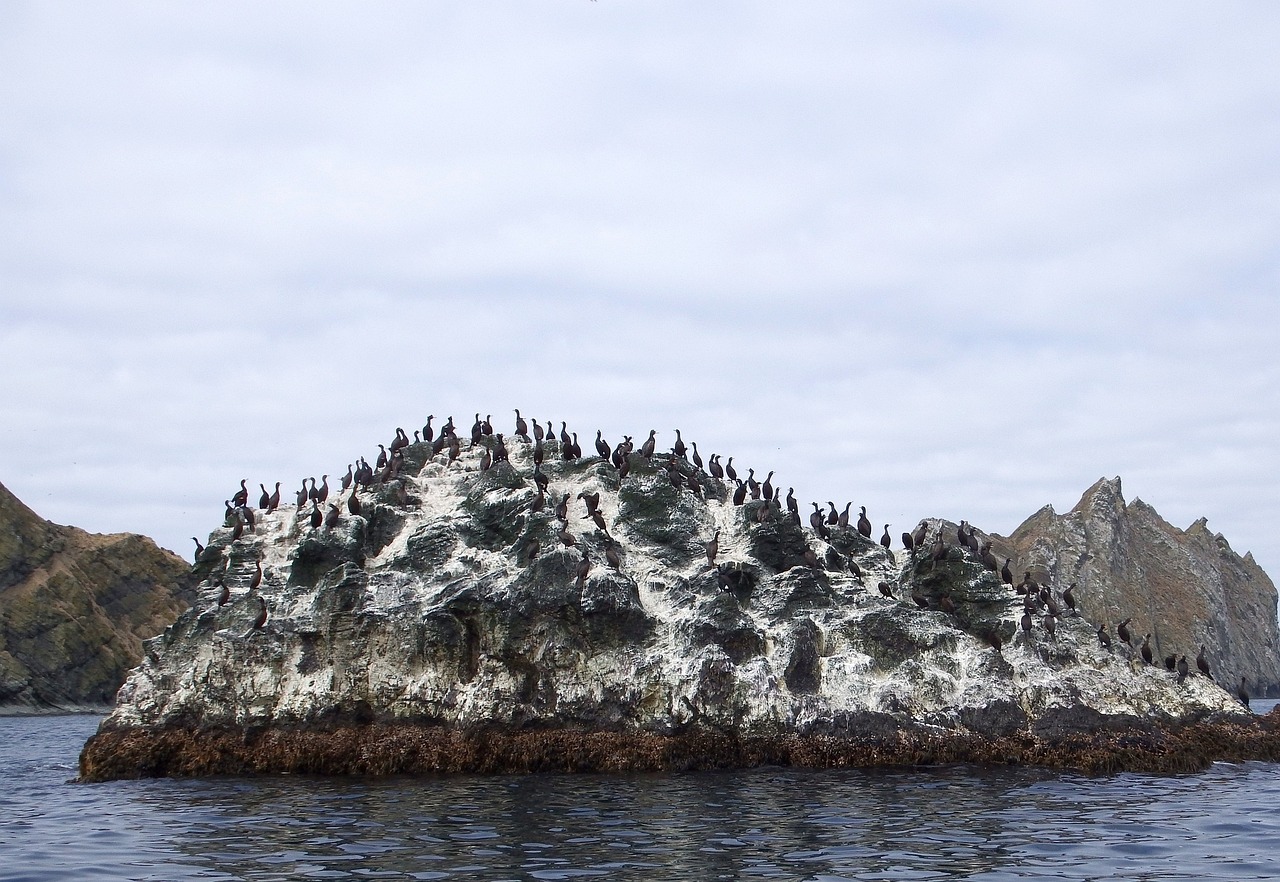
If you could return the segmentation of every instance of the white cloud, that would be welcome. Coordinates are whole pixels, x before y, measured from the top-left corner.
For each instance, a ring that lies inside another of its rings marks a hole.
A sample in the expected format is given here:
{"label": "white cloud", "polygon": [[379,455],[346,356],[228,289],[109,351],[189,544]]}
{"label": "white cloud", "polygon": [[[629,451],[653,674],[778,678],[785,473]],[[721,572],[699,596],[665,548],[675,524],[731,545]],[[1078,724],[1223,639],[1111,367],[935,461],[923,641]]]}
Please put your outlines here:
{"label": "white cloud", "polygon": [[1096,477],[1122,474],[1129,499],[1139,495],[1180,526],[1200,516],[1275,569],[1280,547],[1271,536],[1277,423],[1276,310],[1280,76],[1272,60],[1280,14],[1266,7],[965,5],[631,6],[604,1],[551,7],[227,6],[205,8],[18,6],[0,31],[0,344],[14,368],[0,375],[0,448],[10,466],[1,479],[45,516],[100,530],[140,530],[180,549],[214,525],[238,480],[295,482],[373,452],[397,424],[418,428],[429,411],[467,426],[475,409],[567,420],[585,436],[672,430],[795,487],[802,498],[866,503],[879,523],[943,514],[1006,532],[1046,501],[1065,510]]}

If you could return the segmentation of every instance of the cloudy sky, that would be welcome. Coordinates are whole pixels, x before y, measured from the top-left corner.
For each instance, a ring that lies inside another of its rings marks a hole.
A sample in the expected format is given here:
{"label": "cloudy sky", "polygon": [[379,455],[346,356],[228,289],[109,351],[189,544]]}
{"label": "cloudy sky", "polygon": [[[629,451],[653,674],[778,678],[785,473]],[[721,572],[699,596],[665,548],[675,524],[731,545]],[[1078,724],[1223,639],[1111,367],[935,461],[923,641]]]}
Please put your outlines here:
{"label": "cloudy sky", "polygon": [[1127,499],[1142,498],[1181,528],[1200,517],[1280,577],[1280,284],[1280,5],[1272,3],[726,3],[492,0],[483,4],[112,4],[4,3],[0,21],[0,481],[43,516],[98,532],[141,531],[185,555],[215,527],[240,478],[295,487],[303,476],[331,473],[432,413],[468,427],[477,409],[509,424],[513,407],[592,437],[672,431],[794,487],[800,499],[862,503],[896,534],[924,516],[943,516],[1006,534],[1045,503],[1065,512],[1097,477],[1122,475]]}

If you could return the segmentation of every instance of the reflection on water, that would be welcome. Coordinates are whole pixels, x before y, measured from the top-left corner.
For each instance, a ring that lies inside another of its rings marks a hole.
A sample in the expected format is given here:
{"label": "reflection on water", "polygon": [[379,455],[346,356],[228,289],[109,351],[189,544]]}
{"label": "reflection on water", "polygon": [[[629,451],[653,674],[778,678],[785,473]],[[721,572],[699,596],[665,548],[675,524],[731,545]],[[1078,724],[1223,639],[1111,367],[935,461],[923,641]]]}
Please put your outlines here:
{"label": "reflection on water", "polygon": [[97,722],[86,718],[0,720],[0,758],[7,773],[0,800],[0,880],[389,878],[394,879],[804,879],[1254,879],[1280,877],[1269,844],[1280,831],[1280,767],[1267,764],[1217,765],[1202,774],[1168,777],[1126,775],[1098,778],[1036,770],[959,767],[939,770],[806,771],[775,769],[685,775],[477,777],[354,780],[294,778],[68,784],[80,744]]}

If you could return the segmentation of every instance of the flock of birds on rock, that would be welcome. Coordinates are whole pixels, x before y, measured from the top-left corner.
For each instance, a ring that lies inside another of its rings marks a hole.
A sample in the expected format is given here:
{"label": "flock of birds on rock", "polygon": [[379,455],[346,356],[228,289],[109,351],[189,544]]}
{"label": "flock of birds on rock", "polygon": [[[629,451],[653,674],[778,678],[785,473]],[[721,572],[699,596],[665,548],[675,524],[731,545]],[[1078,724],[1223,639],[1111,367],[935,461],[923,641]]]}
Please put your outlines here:
{"label": "flock of birds on rock", "polygon": [[[674,488],[687,491],[704,501],[717,483],[735,507],[763,499],[753,516],[760,524],[782,515],[801,526],[800,506],[791,487],[783,498],[770,470],[762,482],[751,467],[743,478],[730,457],[712,454],[704,461],[694,441],[686,444],[678,428],[670,453],[657,452],[657,430],[651,429],[637,450],[630,435],[611,446],[598,428],[593,444],[598,458],[617,470],[619,481],[628,477],[635,455],[651,466],[656,459]],[[431,457],[445,455],[449,466],[459,459],[464,448],[451,415],[436,433],[431,414],[412,438],[398,426],[391,444],[381,445],[373,466],[362,456],[350,463],[340,481],[339,502],[329,502],[328,474],[304,479],[294,498],[299,518],[308,505],[307,521],[312,530],[337,528],[345,511],[351,516],[362,515],[358,491],[395,480],[404,468],[404,450],[412,445],[429,444]],[[1065,616],[1078,616],[1073,582],[1057,598],[1049,586],[1038,584],[1027,570],[1016,584],[1008,557],[1002,565],[992,552],[992,540],[979,540],[974,527],[961,520],[954,545],[948,543],[942,529],[937,529],[929,552],[935,565],[948,559],[953,546],[974,557],[1024,599],[1019,627],[1030,637],[1037,622],[1052,640],[1058,621]],[[535,514],[546,507],[549,479],[541,468],[550,448],[562,460],[571,462],[584,459],[577,435],[562,420],[558,436],[550,419],[544,428],[537,420],[527,421],[516,408],[513,438],[532,445],[533,477],[537,492],[529,507]],[[874,528],[863,505],[851,526],[851,501],[841,509],[831,500],[826,508],[814,501],[808,519],[814,535],[828,543],[836,533],[852,530],[870,540]],[[482,447],[479,469],[485,471],[510,458],[505,435],[494,430],[490,415],[475,414],[466,449]],[[239,488],[225,504],[224,524],[232,530],[232,543],[256,528],[256,512],[249,502],[247,479],[241,479]],[[605,538],[605,560],[612,569],[621,572],[622,558],[599,508],[599,493],[578,493],[589,518]],[[914,562],[928,539],[928,522],[921,520],[913,531],[901,533],[901,544]],[[555,502],[554,515],[562,523],[557,538],[567,549],[578,544],[569,529],[569,493]],[[267,621],[267,604],[255,592],[263,578],[260,558],[250,579],[249,592],[261,606],[252,629],[261,629]],[[279,509],[281,483],[276,481],[273,492],[261,483],[258,509],[269,514]],[[1163,662],[1181,685],[1192,672],[1185,655],[1168,655]],[[576,570],[576,586],[582,589],[593,562],[584,546]],[[709,567],[716,567],[720,530],[703,545]],[[1117,639],[1132,650],[1131,617],[1116,624]],[[1154,664],[1150,632],[1143,637],[1138,653],[1146,665]],[[1104,622],[1095,632],[1102,648],[1113,652],[1113,641]],[[1194,662],[1200,675],[1212,677],[1203,644]],[[526,564],[542,551],[538,539],[531,538],[522,552]],[[930,600],[916,589],[914,580],[910,599],[921,609],[930,609]],[[936,600],[938,610],[955,614],[955,600],[946,594]],[[885,524],[878,543],[887,551],[892,551],[891,524]],[[1246,678],[1242,676],[1235,694],[1246,707],[1250,704]],[[803,559],[814,570],[824,566],[808,546]],[[230,590],[219,577],[219,607],[230,601]],[[891,585],[882,581],[877,584],[881,595],[897,600]],[[1002,648],[1001,638],[993,631],[986,639],[997,652]],[[844,563],[854,576],[863,576],[852,556]],[[197,563],[206,549],[195,536]],[[732,584],[721,572],[720,586],[728,591]]]}

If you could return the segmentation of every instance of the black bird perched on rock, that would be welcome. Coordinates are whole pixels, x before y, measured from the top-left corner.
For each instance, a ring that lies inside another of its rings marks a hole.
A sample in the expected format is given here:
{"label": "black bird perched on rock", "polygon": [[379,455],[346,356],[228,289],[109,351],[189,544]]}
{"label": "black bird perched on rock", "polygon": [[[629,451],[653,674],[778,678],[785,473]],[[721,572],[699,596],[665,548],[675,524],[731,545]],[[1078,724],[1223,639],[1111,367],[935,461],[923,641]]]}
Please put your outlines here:
{"label": "black bird perched on rock", "polygon": [[1237,690],[1236,695],[1247,709],[1250,705],[1250,695],[1247,688],[1247,678],[1242,674]]}
{"label": "black bird perched on rock", "polygon": [[356,489],[353,488],[347,500],[347,506],[349,513],[353,516],[359,516],[361,513],[361,505],[359,501]]}
{"label": "black bird perched on rock", "polygon": [[428,415],[425,423],[422,429],[422,437],[424,441],[429,443],[433,441],[434,435],[434,430],[432,426],[432,421],[435,415]]}
{"label": "black bird perched on rock", "polygon": [[260,483],[261,495],[260,495],[258,508],[265,510],[269,509],[270,501],[270,494],[266,489],[264,484]]}
{"label": "black bird perched on rock", "polygon": [[217,604],[220,607],[226,604],[230,598],[230,590],[220,577],[215,582],[215,586],[220,588]]}
{"label": "black bird perched on rock", "polygon": [[595,447],[599,456],[606,461],[610,461],[610,445],[602,437],[602,430],[598,429],[595,441]]}
{"label": "black bird perched on rock", "polygon": [[567,523],[563,524],[560,532],[557,537],[561,543],[567,547],[572,547],[576,545],[576,541],[572,535],[568,532]]}
{"label": "black bird perched on rock", "polygon": [[992,542],[988,540],[982,544],[979,553],[980,560],[985,568],[992,572],[997,572],[999,565],[998,560],[991,551]]}
{"label": "black bird perched on rock", "polygon": [[194,554],[194,561],[198,562],[206,547],[195,537],[191,537],[195,543],[196,547]]}
{"label": "black bird perched on rock", "polygon": [[621,562],[621,558],[616,545],[611,542],[606,546],[606,561],[613,570],[620,573]]}
{"label": "black bird perched on rock", "polygon": [[714,477],[719,480],[725,478],[725,472],[723,467],[719,461],[719,454],[713,454],[708,461],[708,472]]}
{"label": "black bird perched on rock", "polygon": [[914,555],[914,540],[910,532],[904,532],[901,536],[902,542],[905,550]]}
{"label": "black bird perched on rock", "polygon": [[1048,612],[1044,615],[1043,624],[1051,639],[1055,636],[1056,630],[1056,618],[1052,612]]}
{"label": "black bird perched on rock", "polygon": [[567,525],[568,503],[571,494],[565,492],[562,499],[557,505],[555,511],[555,517]]}
{"label": "black bird perched on rock", "polygon": [[248,493],[246,485],[246,479],[241,479],[240,484],[240,488],[233,496],[231,500],[233,506],[239,507],[247,504],[248,497]]}
{"label": "black bird perched on rock", "polygon": [[681,433],[679,429],[675,429],[676,437],[676,441],[673,447],[672,452],[675,456],[683,459],[687,459],[687,448],[681,437]]}
{"label": "black bird perched on rock", "polygon": [[539,443],[545,439],[545,434],[543,429],[536,419],[535,419],[532,426],[534,440]]}
{"label": "black bird perched on rock", "polygon": [[590,518],[594,512],[598,510],[600,496],[599,492],[589,493],[584,490],[579,493],[577,498],[583,501],[586,511],[584,518]]}
{"label": "black bird perched on rock", "polygon": [[258,596],[258,601],[260,608],[259,612],[252,626],[253,630],[260,630],[265,626],[268,616],[268,610],[265,600],[260,596]]}
{"label": "black bird perched on rock", "polygon": [[889,530],[890,525],[886,523],[882,537],[880,539],[880,544],[886,549],[891,549],[891,538]]}
{"label": "black bird perched on rock", "polygon": [[1071,582],[1062,594],[1063,601],[1071,612],[1076,612],[1076,605],[1073,592],[1078,583]]}
{"label": "black bird perched on rock", "polygon": [[935,537],[934,545],[932,553],[932,559],[935,563],[947,559],[949,551],[943,535],[940,530]]}
{"label": "black bird perched on rock", "polygon": [[744,503],[746,495],[746,486],[742,481],[738,480],[737,483],[737,487],[733,495],[733,504],[736,506],[740,506]]}
{"label": "black bird perched on rock", "polygon": [[1032,579],[1030,571],[1028,569],[1024,574],[1023,582],[1018,586],[1016,590],[1018,594],[1039,594],[1039,587],[1036,582]]}
{"label": "black bird perched on rock", "polygon": [[281,482],[275,482],[274,489],[268,500],[268,504],[266,508],[267,512],[270,513],[276,511],[280,502],[280,490]]}
{"label": "black bird perched on rock", "polygon": [[849,526],[850,515],[849,511],[851,507],[852,503],[848,502],[842,512],[837,517],[836,524],[843,529]]}
{"label": "black bird perched on rock", "polygon": [[585,547],[582,551],[582,557],[577,566],[577,580],[576,584],[578,589],[581,590],[590,571],[591,567],[591,563],[588,550]]}
{"label": "black bird perched on rock", "polygon": [[260,559],[255,561],[255,571],[251,577],[249,588],[250,591],[257,589],[260,585],[263,577],[263,573]]}
{"label": "black bird perched on rock", "polygon": [[1189,665],[1185,655],[1180,655],[1176,663],[1177,677],[1177,683],[1180,684],[1184,682],[1189,672]]}
{"label": "black bird perched on rock", "polygon": [[340,488],[342,492],[344,492],[349,489],[354,479],[353,466],[349,463],[347,472],[340,480]]}
{"label": "black bird perched on rock", "polygon": [[729,480],[733,481],[737,481],[737,473],[733,466],[733,456],[730,456],[725,465],[724,471]]}
{"label": "black bird perched on rock", "polygon": [[1165,657],[1164,662],[1166,669],[1171,672],[1176,671],[1177,655],[1175,654],[1171,654]]}
{"label": "black bird perched on rock", "polygon": [[911,593],[912,599],[920,609],[925,610],[929,609],[929,603],[928,598],[921,593],[917,588],[913,587]]}
{"label": "black bird perched on rock", "polygon": [[815,533],[824,541],[830,539],[830,533],[826,525],[825,519],[817,502],[811,502],[814,507],[814,512],[810,514],[810,523]]}
{"label": "black bird perched on rock", "polygon": [[915,547],[922,548],[925,542],[927,535],[927,522],[922,519],[918,524],[912,534]]}
{"label": "black bird perched on rock", "polygon": [[1117,636],[1129,646],[1132,646],[1132,641],[1131,634],[1128,628],[1129,623],[1133,620],[1129,617],[1117,624]]}
{"label": "black bird perched on rock", "polygon": [[880,593],[887,598],[896,599],[891,586],[886,581],[879,581],[877,587]]}
{"label": "black bird perched on rock", "polygon": [[599,530],[607,536],[609,535],[606,523],[602,513],[597,509],[592,512],[591,515],[593,521]]}
{"label": "black bird perched on rock", "polygon": [[704,550],[706,554],[709,566],[715,566],[715,560],[718,554],[718,539],[721,531],[717,529],[712,539],[704,544]]}
{"label": "black bird perched on rock", "polygon": [[302,488],[296,493],[296,506],[299,508],[307,502],[308,498],[308,492],[305,479],[304,478]]}
{"label": "black bird perched on rock", "polygon": [[1107,627],[1105,622],[1100,625],[1097,631],[1097,635],[1099,640],[1100,646],[1105,649],[1110,650],[1112,646],[1112,640],[1106,629]]}
{"label": "black bird perched on rock", "polygon": [[323,516],[318,507],[318,503],[312,500],[312,511],[310,515],[310,525],[312,529],[317,529],[323,524]]}
{"label": "black bird perched on rock", "polygon": [[534,514],[542,511],[545,505],[545,497],[544,488],[539,484],[537,493],[531,504],[530,509]]}
{"label": "black bird perched on rock", "polygon": [[798,517],[798,502],[795,498],[793,488],[789,488],[786,498],[786,506],[789,512]]}
{"label": "black bird perched on rock", "polygon": [[1144,662],[1149,665],[1153,663],[1153,652],[1150,643],[1150,638],[1152,635],[1148,633],[1144,638],[1144,640],[1140,650],[1141,656]]}
{"label": "black bird perched on rock", "polygon": [[540,491],[545,491],[549,483],[549,480],[545,473],[540,470],[541,469],[536,466],[533,475],[533,480]]}
{"label": "black bird perched on rock", "polygon": [[676,466],[674,458],[667,464],[667,472],[668,478],[673,487],[679,489],[684,485],[683,477]]}
{"label": "black bird perched on rock", "polygon": [[689,490],[697,496],[701,496],[703,491],[701,484],[697,476],[697,472],[695,471],[684,477]]}
{"label": "black bird perched on rock", "polygon": [[825,522],[827,526],[838,526],[839,518],[834,501],[828,501],[828,506],[830,506],[830,510],[826,515]]}
{"label": "black bird perched on rock", "polygon": [[1196,664],[1199,671],[1205,676],[1211,678],[1210,667],[1205,657],[1205,646],[1201,644],[1196,659]]}
{"label": "black bird perched on rock", "polygon": [[514,409],[515,415],[515,435],[526,443],[530,441],[528,434],[528,426],[526,420],[522,418],[518,408]]}
{"label": "black bird perched on rock", "polygon": [[872,526],[867,516],[866,510],[866,506],[860,506],[860,515],[857,524],[857,529],[859,533],[865,537],[870,538],[872,530]]}
{"label": "black bird perched on rock", "polygon": [[1032,615],[1028,612],[1024,612],[1020,621],[1021,627],[1024,632],[1029,635],[1032,630],[1033,624]]}
{"label": "black bird perched on rock", "polygon": [[753,500],[757,500],[761,498],[760,484],[754,478],[754,469],[749,469],[748,477],[746,482],[751,494]]}
{"label": "black bird perched on rock", "polygon": [[340,518],[339,510],[336,504],[330,503],[328,512],[325,514],[324,525],[330,529],[334,528],[338,525]]}
{"label": "black bird perched on rock", "polygon": [[691,442],[692,452],[692,461],[694,465],[698,470],[702,470],[704,466],[703,461],[698,451],[696,442]]}
{"label": "black bird perched on rock", "polygon": [[775,493],[771,478],[772,479],[774,472],[770,471],[761,486],[761,492],[764,499],[769,501],[773,500]]}
{"label": "black bird perched on rock", "polygon": [[642,445],[640,451],[641,456],[647,461],[651,460],[656,448],[656,430],[651,429],[647,440]]}

